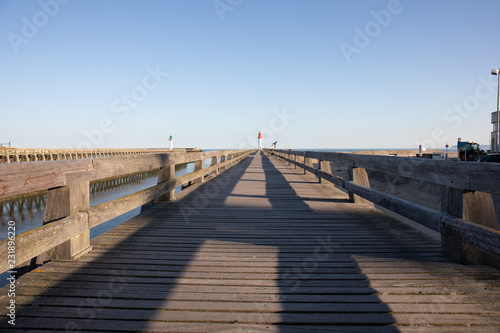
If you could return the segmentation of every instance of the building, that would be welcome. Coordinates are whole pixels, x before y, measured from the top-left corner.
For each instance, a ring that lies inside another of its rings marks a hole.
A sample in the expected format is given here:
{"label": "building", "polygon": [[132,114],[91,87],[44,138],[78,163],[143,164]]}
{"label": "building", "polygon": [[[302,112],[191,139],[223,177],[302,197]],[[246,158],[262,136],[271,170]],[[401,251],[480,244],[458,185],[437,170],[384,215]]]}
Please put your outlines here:
{"label": "building", "polygon": [[491,133],[491,152],[495,152],[499,153],[500,151],[498,142],[499,140],[498,134],[499,136],[498,129],[498,111],[496,111],[491,113],[491,121],[493,125],[493,129]]}

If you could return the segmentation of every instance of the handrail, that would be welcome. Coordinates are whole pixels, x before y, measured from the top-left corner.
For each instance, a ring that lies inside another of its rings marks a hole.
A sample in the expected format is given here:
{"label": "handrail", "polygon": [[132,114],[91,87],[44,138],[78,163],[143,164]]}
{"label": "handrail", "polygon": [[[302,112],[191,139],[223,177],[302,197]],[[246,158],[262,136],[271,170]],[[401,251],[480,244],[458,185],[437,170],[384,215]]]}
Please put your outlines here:
{"label": "handrail", "polygon": [[[498,193],[500,189],[500,165],[443,161],[435,161],[424,159],[383,156],[360,155],[344,153],[280,150],[267,149],[268,152],[289,163],[297,166],[312,174],[371,202],[428,227],[441,233],[443,242],[443,250],[460,261],[467,263],[478,263],[469,261],[479,260],[476,254],[469,259],[463,251],[473,251],[453,242],[462,243],[493,257],[493,264],[490,258],[484,259],[484,263],[500,268],[500,231],[486,227],[474,221],[468,221],[459,216],[453,216],[448,212],[454,210],[443,206],[443,211],[439,211],[357,183],[352,179],[343,178],[334,174],[329,167],[325,172],[322,166],[324,161],[346,164],[351,168],[351,177],[353,168],[360,168],[393,174],[440,185],[444,189],[450,188],[457,193],[473,191],[479,191],[489,193]],[[311,159],[318,159],[318,168],[313,167]],[[462,207],[462,203],[447,202],[447,204]],[[297,159],[298,155],[303,158],[302,162]],[[456,200],[462,200],[462,196],[458,195]],[[442,206],[446,203],[442,197]]]}
{"label": "handrail", "polygon": [[0,164],[5,163],[19,163],[45,161],[66,160],[84,159],[88,158],[109,157],[136,155],[140,155],[161,154],[175,152],[182,152],[201,151],[197,148],[179,148],[175,149],[157,148],[145,148],[113,149],[107,148],[85,149],[30,149],[8,148],[0,147]]}
{"label": "handrail", "polygon": [[500,194],[500,165],[489,163],[466,163],[458,161],[446,161],[418,158],[412,158],[392,156],[361,155],[357,154],[330,152],[300,151],[286,150],[274,150],[274,153],[287,154],[326,161],[347,164],[351,164],[355,168],[362,168],[375,171],[383,172],[432,183],[466,190]]}
{"label": "handrail", "polygon": [[48,189],[85,181],[93,181],[140,172],[144,172],[170,165],[189,163],[218,156],[224,156],[241,152],[241,150],[226,150],[222,151],[196,152],[158,154],[131,156],[58,161],[51,161],[32,163],[0,164],[0,198]]}
{"label": "handrail", "polygon": [[[23,263],[83,234],[92,228],[133,209],[154,203],[161,197],[173,191],[177,187],[229,168],[253,153],[254,149],[249,150],[230,150],[201,152],[175,153],[128,157],[116,157],[82,160],[11,164],[0,165],[0,196],[26,193],[35,189],[40,190],[61,187],[66,187],[76,184],[86,184],[90,181],[161,168],[169,167],[174,170],[176,164],[189,163],[193,162],[198,163],[198,171],[195,164],[195,171],[184,175],[163,181],[159,177],[158,184],[136,193],[80,211],[22,234],[15,237],[16,263]],[[7,258],[10,239],[0,242],[0,257]],[[9,270],[8,261],[4,260],[0,262],[0,273]],[[212,158],[212,166],[203,169],[203,162],[208,158]]]}

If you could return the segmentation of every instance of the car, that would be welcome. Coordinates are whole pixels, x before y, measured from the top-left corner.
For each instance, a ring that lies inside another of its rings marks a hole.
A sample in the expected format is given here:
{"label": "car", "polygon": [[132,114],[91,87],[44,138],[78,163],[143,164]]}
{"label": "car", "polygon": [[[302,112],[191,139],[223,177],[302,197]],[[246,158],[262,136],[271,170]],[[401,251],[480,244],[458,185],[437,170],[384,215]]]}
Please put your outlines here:
{"label": "car", "polygon": [[493,153],[491,154],[490,154],[481,159],[480,162],[489,162],[500,163],[500,153]]}

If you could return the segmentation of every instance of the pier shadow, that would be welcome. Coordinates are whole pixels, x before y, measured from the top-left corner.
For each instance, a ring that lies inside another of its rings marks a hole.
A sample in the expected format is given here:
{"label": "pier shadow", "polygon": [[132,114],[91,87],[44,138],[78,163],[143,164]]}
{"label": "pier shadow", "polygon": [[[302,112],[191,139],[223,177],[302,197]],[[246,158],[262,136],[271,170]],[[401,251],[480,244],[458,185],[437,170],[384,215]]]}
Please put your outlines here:
{"label": "pier shadow", "polygon": [[[10,318],[5,316],[10,301],[8,287],[1,288],[0,299],[2,319],[0,325],[2,332],[25,330],[69,331],[95,331],[138,332],[154,330],[154,324],[171,322],[170,311],[161,311],[168,303],[169,297],[176,288],[176,283],[197,254],[199,249],[208,239],[203,236],[190,237],[189,241],[180,244],[173,241],[167,245],[163,241],[171,231],[177,232],[193,224],[182,208],[188,207],[200,217],[199,205],[196,201],[196,192],[174,204],[162,203],[120,225],[106,234],[101,235],[92,242],[94,247],[93,251],[76,261],[66,261],[50,262],[19,278],[16,293],[15,326],[9,324]],[[233,184],[239,179],[251,162],[250,158],[224,172],[217,181],[222,183],[221,192],[230,191]],[[168,209],[172,212],[166,216],[175,223],[166,223],[162,218],[164,209]],[[120,235],[114,239],[108,236],[113,233]],[[171,331],[167,328],[159,330]]]}
{"label": "pier shadow", "polygon": [[[173,203],[161,203],[96,239],[94,251],[78,261],[50,263],[21,278],[19,287],[16,329],[83,331],[89,330],[130,332],[204,329],[203,323],[213,322],[205,328],[221,332],[235,332],[272,326],[275,332],[289,332],[317,330],[339,330],[348,326],[352,330],[398,332],[390,308],[382,302],[355,258],[360,255],[383,258],[394,257],[385,249],[369,253],[369,249],[353,253],[346,239],[364,238],[355,233],[366,226],[358,221],[372,217],[362,212],[354,214],[351,222],[341,220],[345,213],[315,212],[310,203],[348,203],[343,199],[321,200],[299,196],[285,176],[294,172],[283,173],[278,166],[280,162],[272,161],[263,152],[258,152],[209,182],[205,183]],[[199,251],[207,248],[215,254],[209,259],[222,268],[231,263],[238,266],[258,269],[260,263],[268,260],[270,274],[275,274],[275,280],[254,280],[243,275],[226,286],[225,278],[216,269],[212,273],[220,277],[220,283],[203,284],[201,261],[206,254]],[[242,302],[244,309],[234,313],[237,323],[231,322],[231,309],[203,309],[203,301],[209,298],[220,307],[225,302]],[[262,257],[250,258],[243,256],[245,244],[262,248]],[[366,233],[389,239],[393,231],[373,228]],[[221,244],[235,244],[235,253],[217,253]],[[261,193],[245,195],[246,183],[257,187]],[[7,300],[5,287],[1,292],[0,300],[3,310]],[[13,328],[4,320],[0,326],[7,332]],[[275,311],[266,312],[265,306],[271,303]],[[185,305],[202,310],[189,312]],[[265,251],[275,251],[276,257],[271,256]],[[417,251],[408,243],[408,251]],[[182,322],[190,317],[191,322]]]}
{"label": "pier shadow", "polygon": [[[288,221],[284,229],[294,231],[290,239],[276,239],[274,244],[279,250],[279,276],[278,280],[282,310],[281,332],[300,331],[300,326],[294,324],[306,325],[315,330],[336,331],[349,326],[349,330],[363,331],[367,329],[364,325],[375,322],[384,327],[384,332],[398,332],[397,328],[391,327],[395,322],[390,308],[379,300],[376,290],[371,287],[367,277],[362,273],[355,260],[348,251],[342,249],[341,240],[347,233],[331,228],[333,214],[325,214],[312,209],[308,202],[328,202],[349,203],[348,198],[325,199],[311,198],[297,195],[291,184],[304,183],[317,183],[316,178],[310,177],[310,181],[288,181],[284,175],[296,175],[297,173],[280,171],[276,166],[281,162],[273,162],[262,153],[262,162],[267,184],[273,184],[266,187],[266,193],[269,197],[274,210],[285,210],[300,218]],[[295,243],[299,234],[300,241]]]}

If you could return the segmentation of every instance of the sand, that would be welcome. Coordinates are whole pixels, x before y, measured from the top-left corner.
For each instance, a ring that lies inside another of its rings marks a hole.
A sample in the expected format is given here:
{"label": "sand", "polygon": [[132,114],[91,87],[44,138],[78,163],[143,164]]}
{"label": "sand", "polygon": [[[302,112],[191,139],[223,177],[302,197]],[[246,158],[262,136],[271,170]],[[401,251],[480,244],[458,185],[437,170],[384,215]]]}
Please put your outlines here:
{"label": "sand", "polygon": [[[350,153],[368,155],[396,155],[402,157],[416,157],[418,153],[418,149],[414,149],[416,150],[386,150],[366,151],[362,151],[348,152]],[[422,154],[427,154],[436,153],[440,154],[445,153],[441,150],[429,149],[430,150],[422,151]],[[450,158],[453,157],[457,158],[457,152],[451,149],[448,153]]]}

